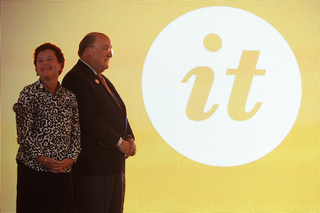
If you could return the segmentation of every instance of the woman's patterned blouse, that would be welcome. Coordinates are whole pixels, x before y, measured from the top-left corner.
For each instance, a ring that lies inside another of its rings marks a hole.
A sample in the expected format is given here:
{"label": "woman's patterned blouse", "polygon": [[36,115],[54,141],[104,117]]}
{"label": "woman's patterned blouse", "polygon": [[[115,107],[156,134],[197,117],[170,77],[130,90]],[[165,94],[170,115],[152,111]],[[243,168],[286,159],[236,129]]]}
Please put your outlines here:
{"label": "woman's patterned blouse", "polygon": [[[61,86],[58,81],[58,91],[52,95],[40,79],[32,84],[25,87],[21,92],[17,103],[14,104],[13,109],[16,114],[17,134],[17,140],[19,147],[16,158],[29,167],[37,171],[43,171],[47,172],[50,171],[37,161],[36,158],[42,155],[61,161],[67,158],[71,158],[75,162],[80,152],[80,129],[78,107],[75,95],[71,92]],[[65,171],[67,172],[71,172],[71,166]]]}

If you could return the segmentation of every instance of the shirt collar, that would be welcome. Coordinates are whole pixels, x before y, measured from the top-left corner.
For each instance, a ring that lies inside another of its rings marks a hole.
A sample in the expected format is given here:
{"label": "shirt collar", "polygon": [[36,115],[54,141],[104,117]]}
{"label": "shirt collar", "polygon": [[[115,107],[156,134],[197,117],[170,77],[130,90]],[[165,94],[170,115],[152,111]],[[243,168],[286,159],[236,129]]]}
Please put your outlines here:
{"label": "shirt collar", "polygon": [[86,65],[93,71],[96,76],[97,74],[97,72],[87,63],[80,58],[79,60],[81,61]]}
{"label": "shirt collar", "polygon": [[[46,86],[40,78],[39,79],[36,84],[37,88],[41,90],[41,91],[45,91],[50,94],[51,94],[47,88],[46,87]],[[54,94],[58,94],[61,90],[62,88],[60,83],[58,80],[57,84],[58,82],[58,88],[56,93]]]}

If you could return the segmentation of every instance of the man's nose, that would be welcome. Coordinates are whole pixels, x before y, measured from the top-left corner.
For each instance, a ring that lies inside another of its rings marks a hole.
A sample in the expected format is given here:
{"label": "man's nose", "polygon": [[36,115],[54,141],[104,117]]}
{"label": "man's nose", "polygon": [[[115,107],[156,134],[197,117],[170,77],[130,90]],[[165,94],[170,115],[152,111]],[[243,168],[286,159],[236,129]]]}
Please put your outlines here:
{"label": "man's nose", "polygon": [[113,50],[112,49],[108,52],[107,56],[111,58],[113,55]]}

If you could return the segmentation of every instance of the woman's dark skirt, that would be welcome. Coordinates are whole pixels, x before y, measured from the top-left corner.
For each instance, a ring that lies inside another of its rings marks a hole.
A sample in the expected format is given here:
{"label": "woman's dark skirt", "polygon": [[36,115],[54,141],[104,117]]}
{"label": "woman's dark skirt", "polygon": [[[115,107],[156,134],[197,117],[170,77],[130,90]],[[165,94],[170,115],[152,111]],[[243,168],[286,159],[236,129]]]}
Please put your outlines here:
{"label": "woman's dark skirt", "polygon": [[17,161],[18,165],[17,186],[17,198],[16,213],[74,213],[74,209],[72,187],[72,182],[71,173],[62,173],[42,172],[36,171],[28,167],[21,162]]}

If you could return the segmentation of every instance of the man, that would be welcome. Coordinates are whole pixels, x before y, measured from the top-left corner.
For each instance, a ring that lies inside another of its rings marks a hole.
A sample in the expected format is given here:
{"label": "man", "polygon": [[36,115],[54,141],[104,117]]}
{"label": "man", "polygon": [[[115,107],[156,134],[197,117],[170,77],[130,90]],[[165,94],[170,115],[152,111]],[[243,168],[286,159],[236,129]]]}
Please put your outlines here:
{"label": "man", "polygon": [[62,85],[66,88],[75,93],[78,102],[80,119],[82,151],[73,169],[76,211],[79,213],[119,213],[123,212],[124,193],[125,187],[124,170],[125,158],[135,155],[136,149],[133,133],[126,116],[126,108],[115,88],[112,84],[105,76],[100,74],[109,67],[109,61],[113,54],[112,45],[109,37],[104,34],[94,32],[86,35],[79,44],[78,54],[80,58],[76,65],[67,73],[63,80]]}

